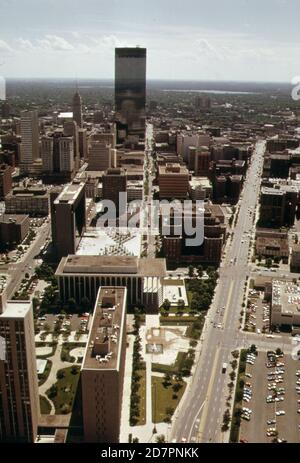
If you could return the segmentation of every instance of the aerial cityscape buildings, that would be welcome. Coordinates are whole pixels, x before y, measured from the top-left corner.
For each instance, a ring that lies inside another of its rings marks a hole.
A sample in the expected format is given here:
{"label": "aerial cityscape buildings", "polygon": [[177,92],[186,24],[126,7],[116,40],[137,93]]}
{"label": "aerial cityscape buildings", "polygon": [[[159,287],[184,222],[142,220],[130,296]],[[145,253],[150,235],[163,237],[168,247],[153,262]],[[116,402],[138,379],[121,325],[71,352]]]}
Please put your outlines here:
{"label": "aerial cityscape buildings", "polygon": [[[300,103],[291,98],[289,85],[247,82],[200,82],[202,75],[187,81],[177,80],[177,73],[185,71],[187,54],[195,69],[207,54],[217,61],[222,73],[230,50],[224,46],[220,52],[204,40],[198,42],[199,56],[194,55],[193,27],[187,36],[170,26],[174,6],[167,12],[170,19],[168,33],[178,45],[183,41],[187,52],[174,55],[154,41],[147,47],[130,47],[113,35],[102,40],[89,36],[96,48],[79,45],[79,32],[72,31],[73,43],[53,35],[31,42],[18,40],[34,54],[52,47],[53,57],[76,55],[79,68],[84,72],[88,55],[93,57],[95,66],[108,68],[106,60],[114,61],[115,80],[79,79],[74,91],[74,79],[8,79],[6,100],[0,103],[0,442],[18,443],[151,444],[189,445],[207,443],[280,443],[300,441],[300,376],[299,357],[300,323]],[[173,80],[151,80],[157,54],[173,60]],[[106,59],[99,55],[104,46]],[[276,55],[265,51],[265,58]]]}

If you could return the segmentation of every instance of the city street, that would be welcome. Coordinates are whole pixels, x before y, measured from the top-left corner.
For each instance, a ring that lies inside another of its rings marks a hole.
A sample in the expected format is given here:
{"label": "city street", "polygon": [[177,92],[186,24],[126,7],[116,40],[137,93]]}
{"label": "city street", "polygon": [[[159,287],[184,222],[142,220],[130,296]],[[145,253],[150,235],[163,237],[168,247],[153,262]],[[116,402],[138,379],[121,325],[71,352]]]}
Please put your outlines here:
{"label": "city street", "polygon": [[[248,263],[249,241],[246,235],[254,229],[255,223],[253,219],[259,196],[260,184],[260,176],[265,145],[264,141],[258,141],[246,179],[238,220],[233,232],[233,238],[220,269],[220,278],[216,290],[214,300],[207,317],[201,340],[202,347],[200,357],[197,363],[192,383],[175,417],[172,429],[172,440],[179,442],[219,442],[226,441],[226,436],[221,431],[225,403],[228,392],[227,386],[229,379],[228,374],[222,374],[222,363],[228,363],[232,360],[231,351],[257,341],[255,336],[246,334],[241,332],[239,319],[242,306],[246,278],[250,273],[250,268]],[[258,345],[270,345],[270,339],[265,342],[262,337]],[[281,344],[278,339],[277,344]]]}
{"label": "city street", "polygon": [[8,274],[9,274],[11,279],[8,281],[7,288],[7,292],[8,298],[11,298],[16,290],[17,290],[21,282],[24,277],[25,273],[33,274],[35,269],[35,256],[40,253],[40,248],[44,245],[50,233],[50,222],[46,222],[39,230],[38,234],[33,243],[25,255],[20,262],[14,263],[9,266]]}

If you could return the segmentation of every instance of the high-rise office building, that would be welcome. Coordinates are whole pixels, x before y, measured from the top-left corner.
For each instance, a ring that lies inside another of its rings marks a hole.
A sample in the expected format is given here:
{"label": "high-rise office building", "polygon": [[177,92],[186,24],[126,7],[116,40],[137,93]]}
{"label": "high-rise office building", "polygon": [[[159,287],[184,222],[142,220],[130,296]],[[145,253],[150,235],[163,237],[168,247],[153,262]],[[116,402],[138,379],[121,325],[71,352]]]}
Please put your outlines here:
{"label": "high-rise office building", "polygon": [[3,312],[0,316],[1,353],[0,360],[0,440],[4,442],[14,441],[31,443],[36,441],[39,412],[39,401],[36,358],[34,338],[34,329],[32,305],[31,302],[23,302],[15,301],[13,302],[7,302]]}
{"label": "high-rise office building", "polygon": [[6,119],[10,117],[11,113],[11,107],[9,103],[6,100],[2,102],[1,113],[1,117],[4,119]]}
{"label": "high-rise office building", "polygon": [[63,172],[73,172],[74,168],[74,147],[73,138],[71,137],[63,137],[59,139],[60,166],[60,171]]}
{"label": "high-rise office building", "polygon": [[123,287],[101,287],[97,296],[89,339],[81,371],[82,389],[82,405],[85,442],[114,443],[119,442],[125,364],[126,346],[126,305],[127,289]]}
{"label": "high-rise office building", "polygon": [[45,173],[53,173],[54,171],[54,137],[47,136],[43,136],[41,142],[41,149],[42,167],[42,171]]}
{"label": "high-rise office building", "polygon": [[0,200],[4,200],[5,196],[12,190],[12,167],[6,164],[2,164],[1,166],[0,164]]}
{"label": "high-rise office building", "polygon": [[64,130],[63,132],[65,137],[72,137],[73,139],[74,162],[75,168],[78,169],[79,167],[80,158],[79,151],[79,133],[77,123],[74,121],[65,121],[63,126]]}
{"label": "high-rise office building", "polygon": [[99,141],[97,138],[95,139],[92,138],[89,145],[88,158],[88,171],[104,171],[112,167],[115,167],[116,163],[116,150],[112,148],[110,144],[108,144],[104,141]]}
{"label": "high-rise office building", "polygon": [[118,136],[119,141],[127,137],[125,135],[135,135],[142,139],[145,137],[146,101],[146,49],[137,47],[135,48],[116,48],[115,53],[115,106],[117,126]]}
{"label": "high-rise office building", "polygon": [[39,133],[38,114],[36,110],[32,111],[25,111],[21,113],[21,154],[20,165],[21,173],[29,173],[33,171],[33,166],[34,162],[38,159],[39,155]]}
{"label": "high-rise office building", "polygon": [[[120,168],[113,168],[106,171],[102,178],[103,185],[102,196],[103,200],[107,200],[111,201],[115,204],[116,208],[116,213],[121,216],[126,211],[127,197],[127,176],[125,170]],[[124,193],[124,200],[120,200],[120,193]]]}
{"label": "high-rise office building", "polygon": [[74,95],[72,103],[73,113],[73,119],[77,124],[78,128],[82,128],[83,126],[82,107],[82,99],[78,91],[76,91],[75,95]]}
{"label": "high-rise office building", "polygon": [[70,177],[75,169],[74,150],[74,140],[72,136],[68,137],[64,136],[62,132],[58,130],[51,134],[42,138],[41,143],[42,172],[46,174],[55,174],[60,173],[66,176]]}
{"label": "high-rise office building", "polygon": [[179,199],[186,199],[189,191],[189,172],[185,166],[178,164],[167,163],[166,166],[159,166],[158,180],[159,188],[159,193],[160,199],[170,199],[174,198]]}
{"label": "high-rise office building", "polygon": [[64,189],[54,201],[51,207],[52,241],[58,257],[60,258],[75,253],[78,245],[86,226],[86,206],[85,183],[83,182],[73,181],[71,184],[67,185]]}
{"label": "high-rise office building", "polygon": [[79,152],[80,158],[86,160],[88,155],[88,144],[87,133],[87,129],[84,129],[80,128],[79,130],[78,128],[79,147]]}

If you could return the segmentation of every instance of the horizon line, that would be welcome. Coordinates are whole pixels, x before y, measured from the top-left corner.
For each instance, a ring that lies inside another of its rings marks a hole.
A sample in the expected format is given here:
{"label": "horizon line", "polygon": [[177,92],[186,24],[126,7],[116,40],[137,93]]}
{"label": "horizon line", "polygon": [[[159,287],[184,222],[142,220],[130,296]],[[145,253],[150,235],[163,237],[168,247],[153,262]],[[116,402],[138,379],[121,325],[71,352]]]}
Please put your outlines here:
{"label": "horizon line", "polygon": [[[281,81],[261,80],[253,80],[221,79],[204,79],[196,80],[198,79],[178,78],[147,78],[147,82],[180,82],[203,83],[235,83],[258,84],[279,84],[292,85],[292,82],[287,80],[288,81],[279,80]],[[57,77],[29,76],[2,76],[7,80],[65,80],[83,81],[84,80],[107,81],[115,81],[114,77],[79,77],[75,78],[71,77]]]}

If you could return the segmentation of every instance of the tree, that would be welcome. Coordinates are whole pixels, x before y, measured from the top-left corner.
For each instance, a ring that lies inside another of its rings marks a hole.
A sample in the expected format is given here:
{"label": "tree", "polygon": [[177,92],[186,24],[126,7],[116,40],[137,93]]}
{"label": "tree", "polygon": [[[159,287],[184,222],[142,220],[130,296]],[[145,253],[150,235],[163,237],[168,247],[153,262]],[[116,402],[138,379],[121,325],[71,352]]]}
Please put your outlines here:
{"label": "tree", "polygon": [[50,328],[49,324],[46,323],[44,326],[44,332],[45,330],[48,334],[50,332]]}
{"label": "tree", "polygon": [[74,313],[75,312],[77,311],[77,306],[76,302],[74,298],[70,298],[68,301],[68,305],[69,311]]}
{"label": "tree", "polygon": [[193,278],[194,276],[194,268],[193,266],[189,266],[188,269],[188,274],[189,278]]}
{"label": "tree", "polygon": [[202,265],[198,265],[197,267],[197,271],[199,278],[202,278],[203,276],[203,269]]}
{"label": "tree", "polygon": [[168,415],[172,416],[174,413],[174,408],[170,407],[167,407],[166,410],[166,415]]}
{"label": "tree", "polygon": [[81,304],[80,305],[83,312],[88,312],[90,309],[90,302],[88,298],[87,297],[83,297],[81,300]]}
{"label": "tree", "polygon": [[72,365],[71,371],[72,375],[74,375],[78,374],[78,367],[74,365],[73,367]]}
{"label": "tree", "polygon": [[64,370],[59,370],[57,373],[57,379],[63,379],[65,375],[65,374]]}
{"label": "tree", "polygon": [[156,437],[156,442],[159,443],[165,443],[166,441],[165,437],[164,435],[160,435]]}
{"label": "tree", "polygon": [[172,379],[170,374],[166,373],[165,373],[163,382],[163,386],[166,388],[171,385]]}
{"label": "tree", "polygon": [[250,353],[256,354],[257,352],[257,350],[256,345],[252,344],[250,348]]}
{"label": "tree", "polygon": [[170,310],[171,306],[171,302],[167,299],[165,299],[162,305],[162,308],[166,311],[168,312]]}
{"label": "tree", "polygon": [[273,262],[271,258],[269,258],[266,260],[266,264],[267,268],[273,267],[272,266]]}
{"label": "tree", "polygon": [[56,385],[53,384],[50,389],[48,393],[49,398],[51,399],[57,396],[58,389]]}
{"label": "tree", "polygon": [[184,300],[180,299],[179,298],[177,305],[178,311],[183,311],[185,308],[185,304]]}
{"label": "tree", "polygon": [[173,390],[176,394],[177,393],[181,390],[183,386],[182,383],[176,382],[173,386]]}

